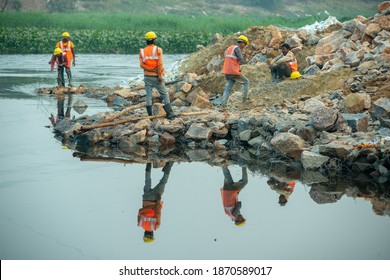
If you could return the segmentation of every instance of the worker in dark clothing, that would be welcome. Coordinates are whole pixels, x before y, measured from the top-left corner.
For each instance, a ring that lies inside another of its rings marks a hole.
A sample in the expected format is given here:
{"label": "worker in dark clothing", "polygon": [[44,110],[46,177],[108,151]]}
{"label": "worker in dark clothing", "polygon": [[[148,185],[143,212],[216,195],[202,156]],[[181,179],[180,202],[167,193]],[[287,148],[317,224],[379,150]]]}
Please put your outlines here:
{"label": "worker in dark clothing", "polygon": [[49,63],[51,66],[51,70],[52,72],[56,64],[58,73],[57,78],[57,82],[58,86],[63,87],[65,86],[64,73],[64,69],[68,74],[69,69],[68,64],[68,59],[67,54],[60,49],[61,48],[56,48]]}
{"label": "worker in dark clothing", "polygon": [[298,64],[296,59],[288,44],[283,43],[280,48],[282,53],[274,58],[270,63],[270,67],[272,79],[272,82],[278,82],[282,81],[285,77],[292,78],[299,78],[300,76],[298,69]]}

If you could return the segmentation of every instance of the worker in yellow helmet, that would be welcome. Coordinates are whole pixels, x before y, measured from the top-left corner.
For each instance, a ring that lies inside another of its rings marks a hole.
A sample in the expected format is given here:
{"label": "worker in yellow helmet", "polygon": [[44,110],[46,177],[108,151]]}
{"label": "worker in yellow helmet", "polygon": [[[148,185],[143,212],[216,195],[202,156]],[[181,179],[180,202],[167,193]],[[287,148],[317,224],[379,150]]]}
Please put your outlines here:
{"label": "worker in yellow helmet", "polygon": [[271,189],[276,191],[279,195],[278,203],[282,206],[285,206],[294,190],[296,183],[295,181],[283,182],[276,179],[272,177],[271,176],[267,182]]}
{"label": "worker in yellow helmet", "polygon": [[298,64],[296,59],[290,47],[287,43],[283,43],[280,48],[281,54],[271,60],[270,64],[270,68],[271,72],[272,82],[279,82],[286,78],[290,77],[293,79],[300,78],[301,76],[298,71]]}
{"label": "worker in yellow helmet", "polygon": [[49,63],[51,66],[51,70],[52,72],[54,68],[56,65],[58,74],[57,75],[57,82],[58,86],[63,87],[65,86],[64,73],[64,68],[66,72],[68,68],[68,58],[65,52],[62,51],[61,48],[55,48],[51,59]]}
{"label": "worker in yellow helmet", "polygon": [[62,40],[58,42],[57,41],[56,48],[60,48],[62,51],[66,53],[68,59],[68,63],[66,69],[65,67],[68,79],[68,86],[73,86],[72,83],[72,76],[70,68],[71,68],[71,65],[75,66],[76,64],[76,57],[74,47],[74,45],[72,41],[70,41],[70,34],[67,32],[63,32],[62,35]]}
{"label": "worker in yellow helmet", "polygon": [[144,79],[146,94],[146,107],[148,115],[151,116],[153,115],[152,108],[152,89],[155,88],[157,89],[164,104],[164,108],[167,114],[167,119],[173,119],[177,116],[173,112],[170,102],[169,96],[163,78],[164,74],[163,59],[163,49],[155,45],[155,43],[157,36],[154,32],[150,31],[145,34],[146,47],[140,50],[139,59],[140,63],[140,67],[144,70]]}
{"label": "worker in yellow helmet", "polygon": [[242,53],[243,48],[248,45],[249,41],[247,37],[243,35],[238,37],[236,44],[229,46],[225,53],[225,57],[224,62],[222,73],[225,74],[226,82],[225,88],[223,93],[222,100],[220,106],[225,107],[226,105],[234,84],[237,82],[243,84],[243,103],[249,100],[248,96],[249,84],[250,84],[248,78],[242,73],[240,69],[240,65],[244,63],[244,59]]}
{"label": "worker in yellow helmet", "polygon": [[247,171],[246,167],[242,167],[242,179],[236,182],[235,183],[230,172],[227,166],[222,168],[224,176],[224,185],[220,190],[225,214],[229,216],[236,226],[243,226],[247,220],[243,216],[240,211],[242,206],[241,201],[238,201],[238,196],[241,190],[246,186],[248,182],[248,178]]}
{"label": "worker in yellow helmet", "polygon": [[144,193],[142,199],[142,208],[138,210],[137,221],[138,226],[144,228],[144,234],[143,238],[144,242],[149,243],[154,241],[154,232],[160,227],[161,223],[161,216],[163,204],[162,197],[164,190],[170,174],[173,163],[174,162],[168,161],[163,168],[162,171],[164,175],[163,176],[157,185],[152,188],[151,171],[152,165],[151,163],[147,163],[145,171],[145,178]]}

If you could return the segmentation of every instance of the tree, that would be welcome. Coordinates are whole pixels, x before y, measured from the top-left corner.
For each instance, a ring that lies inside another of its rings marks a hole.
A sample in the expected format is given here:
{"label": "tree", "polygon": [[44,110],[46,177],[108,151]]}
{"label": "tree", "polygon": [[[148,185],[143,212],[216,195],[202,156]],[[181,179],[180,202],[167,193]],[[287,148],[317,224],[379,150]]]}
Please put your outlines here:
{"label": "tree", "polygon": [[70,12],[75,11],[76,7],[76,4],[77,0],[48,0],[47,3],[47,8],[49,12]]}
{"label": "tree", "polygon": [[1,7],[1,11],[3,12],[7,9],[8,1],[9,0],[2,0],[1,3],[2,4]]}

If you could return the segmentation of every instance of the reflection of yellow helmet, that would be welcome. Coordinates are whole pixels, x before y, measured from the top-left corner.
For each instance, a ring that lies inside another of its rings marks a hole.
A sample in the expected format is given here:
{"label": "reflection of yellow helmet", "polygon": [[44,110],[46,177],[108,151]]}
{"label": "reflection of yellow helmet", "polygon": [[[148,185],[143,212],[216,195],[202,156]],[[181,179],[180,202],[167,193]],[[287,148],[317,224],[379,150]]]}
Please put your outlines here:
{"label": "reflection of yellow helmet", "polygon": [[67,32],[63,32],[62,35],[62,37],[70,37],[70,34]]}
{"label": "reflection of yellow helmet", "polygon": [[144,235],[143,240],[145,243],[152,243],[154,240],[154,238],[149,237],[145,237]]}
{"label": "reflection of yellow helmet", "polygon": [[145,39],[148,40],[156,39],[157,38],[157,34],[156,36],[155,32],[151,31],[149,33],[148,31],[145,35]]}
{"label": "reflection of yellow helmet", "polygon": [[249,42],[249,41],[247,37],[243,35],[241,35],[240,37],[239,35],[238,41],[242,41],[246,43],[247,45]]}
{"label": "reflection of yellow helmet", "polygon": [[301,78],[301,74],[297,71],[295,71],[291,73],[290,78],[292,79],[296,79]]}
{"label": "reflection of yellow helmet", "polygon": [[55,49],[53,53],[54,55],[58,55],[58,54],[62,53],[62,49],[60,48],[55,48]]}
{"label": "reflection of yellow helmet", "polygon": [[246,222],[246,220],[242,220],[244,221],[236,222],[235,221],[235,225],[238,226],[244,226]]}

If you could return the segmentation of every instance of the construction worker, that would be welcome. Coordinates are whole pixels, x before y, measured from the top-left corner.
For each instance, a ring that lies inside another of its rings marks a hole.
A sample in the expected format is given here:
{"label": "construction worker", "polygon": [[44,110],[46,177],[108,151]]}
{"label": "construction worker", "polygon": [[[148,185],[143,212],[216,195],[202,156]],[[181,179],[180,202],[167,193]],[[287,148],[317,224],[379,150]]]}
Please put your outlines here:
{"label": "construction worker", "polygon": [[284,206],[286,205],[291,194],[293,193],[295,185],[296,185],[295,181],[286,182],[282,182],[277,180],[276,179],[271,177],[267,182],[271,189],[276,191],[279,195],[278,204],[279,202],[280,206]]}
{"label": "construction worker", "polygon": [[65,86],[64,73],[64,68],[67,73],[68,73],[69,68],[68,67],[68,58],[65,52],[63,52],[60,48],[56,48],[53,53],[52,57],[49,63],[51,66],[51,70],[52,72],[56,63],[58,72],[57,79],[58,86],[63,87]]}
{"label": "construction worker", "polygon": [[272,82],[278,82],[282,81],[284,77],[299,78],[300,76],[298,69],[298,64],[296,59],[290,47],[287,43],[283,43],[280,48],[282,53],[271,60],[270,65],[271,74],[272,78]]}
{"label": "construction worker", "polygon": [[163,201],[161,200],[165,187],[166,183],[167,183],[173,162],[168,161],[162,170],[164,174],[158,184],[153,188],[151,186],[151,163],[147,163],[145,171],[145,182],[143,198],[142,207],[138,212],[137,221],[138,226],[141,226],[144,230],[144,234],[143,238],[144,242],[148,243],[154,241],[154,231],[160,227],[161,221],[161,214],[163,205]]}
{"label": "construction worker", "polygon": [[49,118],[49,119],[54,128],[58,122],[64,119],[65,119],[69,120],[71,117],[71,111],[73,99],[73,97],[72,95],[68,95],[68,99],[66,111],[65,110],[65,98],[67,98],[63,95],[58,95],[56,96],[57,102],[57,115],[55,119],[53,113]]}
{"label": "construction worker", "polygon": [[247,220],[243,216],[240,211],[242,205],[240,201],[238,201],[238,196],[240,192],[247,184],[248,180],[247,169],[244,167],[242,167],[242,179],[237,182],[234,182],[228,167],[223,167],[222,169],[224,176],[224,186],[220,189],[221,193],[222,200],[225,213],[229,216],[236,226],[243,226]]}
{"label": "construction worker", "polygon": [[145,33],[146,47],[140,50],[139,61],[140,59],[140,67],[144,69],[144,79],[146,94],[146,107],[148,115],[151,116],[153,115],[152,108],[152,89],[155,88],[157,89],[164,104],[164,108],[167,114],[167,119],[173,119],[177,116],[173,112],[170,102],[169,96],[163,80],[164,73],[163,60],[163,52],[161,48],[156,46],[155,43],[157,36],[153,31]]}
{"label": "construction worker", "polygon": [[228,99],[232,90],[233,86],[236,82],[243,84],[243,102],[248,101],[249,79],[240,71],[240,65],[244,63],[244,59],[241,52],[243,49],[249,42],[247,36],[241,35],[238,39],[236,44],[230,46],[225,53],[225,57],[224,62],[222,73],[225,74],[226,82],[224,92],[222,97],[221,106],[226,107]]}
{"label": "construction worker", "polygon": [[76,54],[75,56],[74,46],[73,42],[70,41],[70,34],[67,32],[63,32],[62,35],[62,40],[58,42],[57,41],[56,48],[60,48],[61,50],[67,54],[68,62],[66,70],[67,75],[68,79],[68,86],[72,87],[72,77],[70,67],[71,69],[71,65],[75,66],[76,64],[75,59],[76,61]]}

